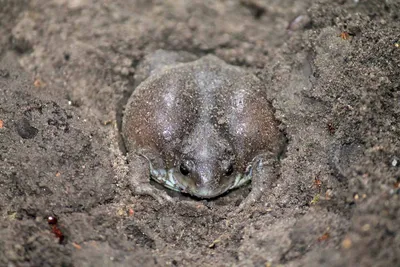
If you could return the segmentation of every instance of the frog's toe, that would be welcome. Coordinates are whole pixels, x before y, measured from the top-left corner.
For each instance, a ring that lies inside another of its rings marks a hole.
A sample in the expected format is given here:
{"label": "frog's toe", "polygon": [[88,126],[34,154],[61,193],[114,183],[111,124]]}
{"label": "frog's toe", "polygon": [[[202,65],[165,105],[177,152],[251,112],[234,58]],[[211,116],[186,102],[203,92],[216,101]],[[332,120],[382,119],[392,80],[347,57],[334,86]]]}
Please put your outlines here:
{"label": "frog's toe", "polygon": [[162,205],[166,203],[167,202],[173,202],[173,198],[168,195],[165,191],[155,188],[149,184],[141,184],[141,185],[134,188],[134,193],[138,195],[142,195],[154,197],[153,198]]}
{"label": "frog's toe", "polygon": [[262,192],[262,190],[252,189],[252,190],[248,196],[244,199],[236,209],[233,213],[238,214],[242,212],[243,211],[247,210],[257,202],[260,200]]}

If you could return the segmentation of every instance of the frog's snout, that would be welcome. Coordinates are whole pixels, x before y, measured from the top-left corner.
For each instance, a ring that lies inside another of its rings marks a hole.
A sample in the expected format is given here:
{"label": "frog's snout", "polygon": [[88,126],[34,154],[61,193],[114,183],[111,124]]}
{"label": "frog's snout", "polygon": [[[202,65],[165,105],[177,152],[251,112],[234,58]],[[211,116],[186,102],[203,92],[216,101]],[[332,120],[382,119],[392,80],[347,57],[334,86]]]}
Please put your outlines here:
{"label": "frog's snout", "polygon": [[220,195],[221,195],[220,190],[216,191],[214,189],[203,187],[199,187],[192,191],[191,194],[199,198],[207,198],[207,199],[216,197]]}
{"label": "frog's snout", "polygon": [[221,179],[220,174],[212,171],[214,169],[209,167],[201,168],[205,166],[195,166],[198,168],[192,168],[189,170],[181,166],[179,169],[179,173],[175,173],[176,180],[180,187],[182,192],[188,193],[199,198],[213,198],[218,196],[227,191],[231,186],[233,182],[231,179],[226,179],[229,177],[222,177],[225,179]]}

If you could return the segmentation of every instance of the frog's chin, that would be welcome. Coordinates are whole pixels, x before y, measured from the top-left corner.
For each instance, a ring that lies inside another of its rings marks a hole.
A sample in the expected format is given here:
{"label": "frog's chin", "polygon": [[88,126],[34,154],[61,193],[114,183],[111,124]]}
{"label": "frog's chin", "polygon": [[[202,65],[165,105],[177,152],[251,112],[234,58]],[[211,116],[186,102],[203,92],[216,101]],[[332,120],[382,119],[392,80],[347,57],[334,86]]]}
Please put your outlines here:
{"label": "frog's chin", "polygon": [[[185,190],[182,191],[185,192],[193,196],[200,198],[206,199],[210,199],[218,197],[233,189],[237,188],[248,182],[251,178],[251,176],[244,175],[240,174],[237,174],[230,183],[226,184],[226,185],[215,188],[209,187],[196,187],[190,184],[185,184],[183,181],[180,183]],[[180,181],[179,177],[177,180]]]}
{"label": "frog's chin", "polygon": [[194,187],[184,182],[184,179],[178,178],[179,174],[174,173],[174,169],[167,169],[169,170],[161,169],[154,169],[150,164],[150,170],[151,178],[165,187],[178,192],[187,193],[193,196],[200,198],[214,198],[221,195],[230,190],[241,186],[251,180],[251,170],[245,174],[238,173],[233,181],[229,184],[221,188],[208,188],[206,187],[202,188]]}
{"label": "frog's chin", "polygon": [[224,188],[220,188],[217,190],[209,188],[199,188],[191,186],[191,185],[183,180],[178,174],[174,174],[174,169],[167,170],[163,169],[156,169],[158,170],[151,169],[151,178],[165,187],[175,191],[177,191],[182,193],[186,193],[195,197],[202,198],[213,198],[218,196],[229,190],[231,186]]}
{"label": "frog's chin", "polygon": [[194,188],[192,189],[188,189],[187,191],[189,194],[198,198],[205,199],[210,199],[215,198],[223,194],[229,190],[230,189],[224,188],[220,189],[216,191],[216,190],[211,189],[207,188]]}

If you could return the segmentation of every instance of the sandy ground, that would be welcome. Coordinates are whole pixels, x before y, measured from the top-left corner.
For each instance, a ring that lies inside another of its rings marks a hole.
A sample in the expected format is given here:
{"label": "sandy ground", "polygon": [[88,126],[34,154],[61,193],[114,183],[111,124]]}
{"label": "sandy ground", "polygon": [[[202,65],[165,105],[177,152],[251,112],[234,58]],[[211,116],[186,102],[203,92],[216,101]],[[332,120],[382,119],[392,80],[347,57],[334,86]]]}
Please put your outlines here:
{"label": "sandy ground", "polygon": [[[400,127],[400,2],[395,0],[323,1],[226,0],[222,1],[148,0],[0,0],[0,266],[13,266],[400,266]],[[243,188],[214,201],[199,201],[172,194],[177,203],[161,205],[151,197],[133,195],[128,185],[128,167],[119,147],[117,122],[135,83],[135,71],[145,55],[159,48],[176,51],[186,51],[197,55],[214,54],[227,62],[248,69],[264,81],[278,118],[288,138],[286,153],[280,164],[280,178],[255,205],[239,214],[231,215],[251,187]],[[56,216],[58,224],[49,226],[47,216]]]}

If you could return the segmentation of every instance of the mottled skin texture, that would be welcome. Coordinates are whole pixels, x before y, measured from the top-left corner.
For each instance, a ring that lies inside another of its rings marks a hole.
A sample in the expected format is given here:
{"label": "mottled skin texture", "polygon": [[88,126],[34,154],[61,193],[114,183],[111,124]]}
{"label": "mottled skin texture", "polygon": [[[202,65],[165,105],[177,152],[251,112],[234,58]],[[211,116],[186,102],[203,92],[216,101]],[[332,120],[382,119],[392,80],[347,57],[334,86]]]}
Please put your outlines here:
{"label": "mottled skin texture", "polygon": [[[273,114],[272,108],[266,97],[266,91],[262,83],[254,76],[237,67],[231,66],[214,56],[209,55],[193,62],[164,67],[154,72],[136,88],[130,99],[125,112],[122,129],[126,147],[129,154],[142,155],[150,161],[153,169],[162,170],[172,170],[179,190],[201,198],[210,198],[218,196],[235,186],[235,179],[240,175],[252,174],[253,184],[252,195],[248,198],[255,201],[263,190],[255,190],[257,186],[263,186],[255,179],[268,179],[268,177],[258,177],[263,164],[269,171],[261,173],[266,176],[274,176],[274,163],[282,149],[284,139]],[[135,190],[143,193],[149,193],[154,196],[154,191],[147,186],[142,190]],[[145,186],[136,182],[135,186]]]}

